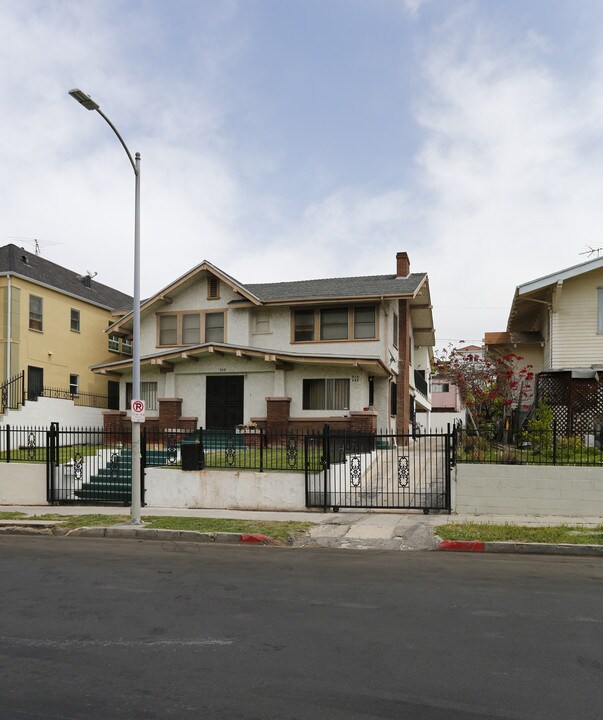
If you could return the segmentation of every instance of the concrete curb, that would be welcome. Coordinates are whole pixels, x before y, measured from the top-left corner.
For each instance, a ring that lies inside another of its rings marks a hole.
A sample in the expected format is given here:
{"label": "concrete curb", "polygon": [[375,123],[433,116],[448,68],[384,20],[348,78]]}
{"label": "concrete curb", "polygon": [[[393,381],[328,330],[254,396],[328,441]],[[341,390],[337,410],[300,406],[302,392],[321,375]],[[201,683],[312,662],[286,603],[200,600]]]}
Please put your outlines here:
{"label": "concrete curb", "polygon": [[571,544],[536,543],[509,542],[455,541],[445,541],[440,541],[436,549],[439,551],[491,553],[532,554],[603,557],[603,545]]}

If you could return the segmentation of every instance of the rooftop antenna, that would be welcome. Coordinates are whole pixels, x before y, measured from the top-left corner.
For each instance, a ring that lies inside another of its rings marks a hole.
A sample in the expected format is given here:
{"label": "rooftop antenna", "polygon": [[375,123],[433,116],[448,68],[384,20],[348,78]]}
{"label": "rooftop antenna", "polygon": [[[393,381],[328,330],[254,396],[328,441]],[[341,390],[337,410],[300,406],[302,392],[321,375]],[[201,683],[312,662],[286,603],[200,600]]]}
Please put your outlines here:
{"label": "rooftop antenna", "polygon": [[588,250],[585,251],[581,253],[578,254],[583,255],[588,255],[589,258],[596,253],[597,258],[601,257],[600,256],[600,254],[603,250],[603,247],[598,247],[594,248],[589,245],[588,246]]}
{"label": "rooftop antenna", "polygon": [[26,241],[34,246],[34,252],[36,256],[41,256],[41,247],[65,244],[57,241],[42,240],[35,238],[24,237],[18,236],[7,236],[7,239],[12,240],[17,240]]}

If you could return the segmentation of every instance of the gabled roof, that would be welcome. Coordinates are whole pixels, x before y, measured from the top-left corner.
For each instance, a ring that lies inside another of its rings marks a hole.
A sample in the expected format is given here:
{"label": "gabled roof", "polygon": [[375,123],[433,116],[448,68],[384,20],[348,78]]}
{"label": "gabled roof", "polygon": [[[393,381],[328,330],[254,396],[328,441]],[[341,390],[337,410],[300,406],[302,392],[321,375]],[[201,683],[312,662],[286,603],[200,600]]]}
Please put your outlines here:
{"label": "gabled roof", "polygon": [[244,286],[264,303],[276,303],[317,300],[347,299],[384,297],[413,297],[427,278],[426,273],[413,273],[406,277],[398,277],[394,275],[385,275],[333,278],[286,282],[255,284],[248,284]]}
{"label": "gabled roof", "polygon": [[0,247],[0,276],[9,274],[20,277],[62,293],[110,310],[121,309],[127,309],[132,307],[132,297],[90,278],[89,287],[82,281],[84,277],[44,258],[29,252],[12,244]]}
{"label": "gabled roof", "polygon": [[521,296],[549,286],[554,285],[558,282],[568,279],[596,270],[603,268],[603,258],[596,258],[596,259],[582,263],[522,284],[517,287],[517,294]]}

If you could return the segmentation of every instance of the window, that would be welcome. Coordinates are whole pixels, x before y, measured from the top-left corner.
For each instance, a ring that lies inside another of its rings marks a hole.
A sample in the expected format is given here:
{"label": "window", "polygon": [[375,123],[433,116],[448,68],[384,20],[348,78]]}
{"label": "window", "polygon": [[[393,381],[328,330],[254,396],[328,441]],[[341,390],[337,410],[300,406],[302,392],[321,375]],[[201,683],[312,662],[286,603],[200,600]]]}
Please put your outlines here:
{"label": "window", "polygon": [[399,319],[398,314],[394,313],[393,316],[393,344],[395,348],[398,348],[399,340]]}
{"label": "window", "polygon": [[192,314],[186,314],[182,316],[182,344],[187,345],[200,344],[200,316],[197,312]]}
{"label": "window", "polygon": [[210,276],[208,279],[208,299],[218,299],[220,296],[220,286],[219,281],[216,277]]}
{"label": "window", "polygon": [[431,389],[432,393],[443,392],[449,392],[449,383],[437,382],[432,382],[431,387]]}
{"label": "window", "polygon": [[158,315],[158,346],[196,345],[205,342],[224,342],[225,312],[195,312],[191,313],[183,312]]}
{"label": "window", "polygon": [[294,318],[294,339],[296,342],[307,341],[313,341],[315,332],[314,329],[314,311],[310,310],[311,311],[295,311]]}
{"label": "window", "polygon": [[597,330],[599,333],[603,333],[603,288],[598,288],[598,325]]}
{"label": "window", "polygon": [[34,295],[29,295],[29,329],[31,330],[42,331],[43,327],[43,302],[42,298]]}
{"label": "window", "polygon": [[70,330],[76,332],[80,332],[80,311],[72,308],[70,312]]}
{"label": "window", "polygon": [[270,321],[270,314],[267,312],[257,312],[255,316],[255,323],[254,334],[268,334],[271,332]]}
{"label": "window", "polygon": [[79,387],[79,376],[76,374],[70,374],[69,379],[69,390],[71,395],[77,395]]}
{"label": "window", "polygon": [[390,416],[397,416],[397,386],[396,382],[391,382],[390,387],[390,393],[391,391],[390,400]]}
{"label": "window", "polygon": [[205,342],[224,342],[224,313],[207,313],[205,316]]}
{"label": "window", "polygon": [[376,337],[376,327],[375,308],[373,305],[368,307],[358,307],[354,308],[354,339],[372,339]]}
{"label": "window", "polygon": [[123,338],[122,341],[122,353],[126,355],[130,355],[131,356],[133,352],[132,347],[133,347],[133,343],[132,339]]}
{"label": "window", "polygon": [[316,341],[318,335],[320,341],[325,342],[354,339],[358,340],[377,339],[377,316],[376,305],[366,306],[296,310],[294,316],[293,342],[309,342]]}
{"label": "window", "polygon": [[120,348],[120,339],[118,335],[109,335],[108,340],[108,347],[109,351],[115,352],[119,352]]}
{"label": "window", "polygon": [[321,340],[335,340],[348,338],[348,311],[346,307],[342,309],[326,309],[321,311],[320,318],[320,336]]}
{"label": "window", "polygon": [[[141,382],[141,396],[139,399],[143,400],[145,403],[146,410],[157,410],[157,382]],[[130,410],[132,399],[132,383],[126,383],[126,408]]]}
{"label": "window", "polygon": [[159,317],[159,345],[176,345],[178,338],[178,315],[164,315]]}
{"label": "window", "polygon": [[349,410],[350,384],[350,379],[303,379],[303,391],[302,406],[304,410]]}

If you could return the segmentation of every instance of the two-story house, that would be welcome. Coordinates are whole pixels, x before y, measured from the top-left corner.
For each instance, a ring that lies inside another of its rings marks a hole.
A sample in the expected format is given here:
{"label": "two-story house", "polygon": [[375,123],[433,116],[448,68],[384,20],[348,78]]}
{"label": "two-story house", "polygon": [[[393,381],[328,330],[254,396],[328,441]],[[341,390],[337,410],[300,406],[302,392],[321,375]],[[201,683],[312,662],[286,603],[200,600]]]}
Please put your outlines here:
{"label": "two-story house", "polygon": [[[207,429],[230,429],[249,422],[274,430],[318,428],[327,423],[340,429],[408,433],[416,409],[430,412],[429,373],[435,339],[427,274],[411,272],[407,253],[397,253],[395,273],[375,276],[264,283],[241,283],[206,260],[141,304],[141,393],[147,407],[147,424],[180,428],[188,421]],[[131,358],[96,364],[93,371],[120,381],[122,421],[131,399]],[[114,337],[132,337],[132,314],[117,321],[107,332]],[[119,425],[119,418],[108,416],[106,422]]]}
{"label": "two-story house", "polygon": [[532,365],[537,376],[536,396],[549,402],[564,431],[586,431],[603,422],[603,388],[599,375],[603,370],[603,258],[598,258],[519,285],[516,289],[511,308],[506,332],[486,333],[485,342],[488,352],[515,352]]}
{"label": "two-story house", "polygon": [[81,275],[13,244],[0,247],[0,388],[2,392],[0,412],[7,408],[16,408],[25,399],[34,400],[41,395],[54,393],[55,397],[68,397],[88,393],[110,398],[117,402],[117,383],[94,373],[89,369],[93,363],[131,354],[131,345],[116,338],[108,340],[105,330],[117,318],[116,311],[122,307],[121,314],[132,308],[132,297],[96,281],[88,274]]}

